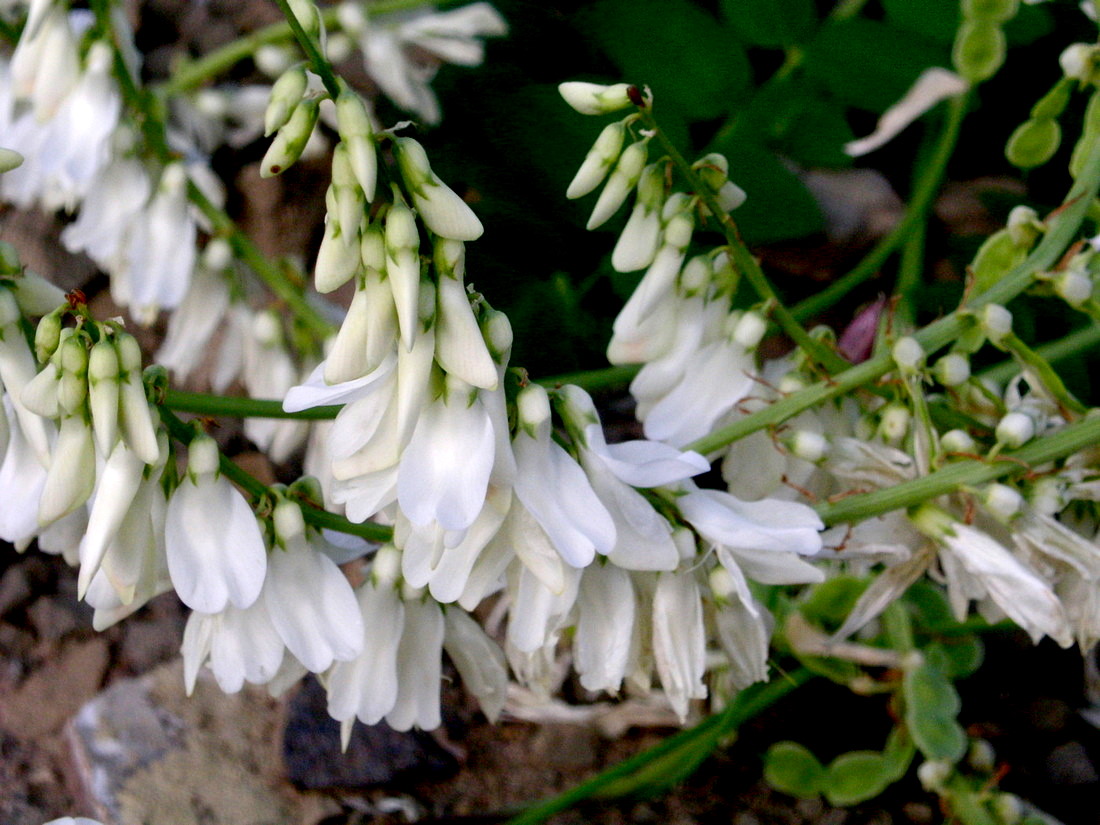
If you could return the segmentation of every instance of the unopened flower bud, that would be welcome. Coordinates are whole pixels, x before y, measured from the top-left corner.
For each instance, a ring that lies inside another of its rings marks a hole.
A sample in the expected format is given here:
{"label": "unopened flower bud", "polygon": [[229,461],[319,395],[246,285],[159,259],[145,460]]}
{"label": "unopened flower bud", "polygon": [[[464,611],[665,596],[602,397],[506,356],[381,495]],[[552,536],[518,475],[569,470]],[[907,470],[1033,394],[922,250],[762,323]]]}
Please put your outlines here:
{"label": "unopened flower bud", "polygon": [[1047,163],[1055,154],[1061,142],[1061,129],[1057,120],[1050,118],[1036,118],[1032,117],[1020,124],[1013,132],[1006,145],[1005,154],[1010,163],[1021,169],[1032,169]]}
{"label": "unopened flower bud", "polygon": [[517,411],[517,425],[534,438],[538,430],[550,420],[551,411],[547,391],[540,385],[532,383],[523,388],[518,394],[516,399]]}
{"label": "unopened flower bud", "polygon": [[220,272],[230,267],[233,261],[233,249],[225,238],[217,237],[210,240],[203,250],[201,258],[202,265],[211,271]]}
{"label": "unopened flower bud", "polygon": [[902,373],[910,375],[915,374],[923,367],[925,359],[925,352],[919,342],[911,336],[904,336],[896,341],[892,349],[892,358]]}
{"label": "unopened flower bud", "polygon": [[1033,509],[1043,514],[1052,516],[1062,511],[1066,505],[1065,487],[1061,480],[1053,476],[1039,478],[1032,486],[1029,492],[1029,501]]}
{"label": "unopened flower bud", "polygon": [[804,379],[794,372],[789,372],[782,377],[778,383],[777,388],[782,395],[788,395],[804,389],[807,385]]}
{"label": "unopened flower bud", "polygon": [[969,378],[971,373],[969,359],[961,353],[951,352],[940,358],[936,363],[933,369],[934,376],[943,386],[952,388],[963,385]]}
{"label": "unopened flower bud", "polygon": [[1043,228],[1042,223],[1037,212],[1032,208],[1025,205],[1018,205],[1011,210],[1007,218],[1006,227],[1014,244],[1023,248],[1030,248],[1040,234]]}
{"label": "unopened flower bud", "polygon": [[692,531],[685,527],[674,528],[672,535],[673,541],[678,551],[679,556],[682,561],[690,561],[694,559],[697,553],[697,548],[695,535]]}
{"label": "unopened flower bud", "polygon": [[11,290],[4,288],[0,288],[0,330],[19,321],[21,317],[21,312],[15,297]]}
{"label": "unopened flower bud", "polygon": [[[989,802],[997,822],[1007,825],[1017,825],[1023,820],[1024,807],[1019,797],[1014,794],[1005,792],[995,792]],[[1034,820],[1039,823],[1048,821],[1044,816]]]}
{"label": "unopened flower bud", "polygon": [[291,49],[275,44],[265,44],[256,49],[253,55],[253,61],[258,69],[269,78],[278,78],[295,62],[297,55]]}
{"label": "unopened flower bud", "polygon": [[786,445],[792,454],[805,461],[815,464],[822,460],[828,451],[829,444],[825,436],[820,433],[808,430],[797,430],[786,441]]}
{"label": "unopened flower bud", "polygon": [[604,85],[586,82],[571,81],[559,84],[559,92],[567,103],[579,113],[589,115],[607,114],[624,109],[632,105],[630,85],[623,83],[611,85]]}
{"label": "unopened flower bud", "polygon": [[1018,448],[1032,439],[1036,433],[1034,420],[1023,412],[1010,412],[1001,418],[995,429],[995,435],[998,442],[1010,448]]}
{"label": "unopened flower bud", "polygon": [[952,765],[947,761],[930,760],[919,765],[917,769],[917,776],[923,788],[927,791],[937,793],[944,789],[946,781],[951,775],[953,771]]}
{"label": "unopened flower bud", "polygon": [[751,311],[747,311],[739,318],[733,332],[733,340],[747,349],[752,349],[760,343],[767,329],[767,321],[761,314]]}
{"label": "unopened flower bud", "polygon": [[192,439],[188,448],[188,472],[193,477],[212,475],[218,472],[220,463],[220,452],[216,442],[212,437],[204,434],[199,434]]}
{"label": "unopened flower bud", "polygon": [[375,554],[371,570],[371,577],[376,587],[392,587],[399,579],[401,568],[401,553],[392,545],[383,545]]}
{"label": "unopened flower bud", "polygon": [[713,274],[710,257],[706,255],[696,255],[687,262],[680,274],[679,285],[683,295],[690,297],[696,295],[703,291],[710,285]]}
{"label": "unopened flower bud", "polygon": [[580,198],[594,190],[605,178],[618,159],[622,149],[626,130],[623,122],[617,122],[608,125],[603,129],[584,159],[581,165],[566,191],[566,197],[570,199]]}
{"label": "unopened flower bud", "polygon": [[1022,495],[1014,489],[1004,484],[994,483],[987,486],[982,493],[982,502],[988,512],[1000,521],[1007,522],[1020,513],[1024,506],[1024,500]]}
{"label": "unopened flower bud", "polygon": [[619,209],[639,180],[647,159],[647,141],[643,139],[631,144],[622,152],[599,197],[587,224],[587,229],[592,230],[603,224]]}
{"label": "unopened flower bud", "polygon": [[34,341],[36,357],[39,363],[46,363],[58,348],[62,327],[61,314],[62,310],[58,309],[41,318],[36,328]]}
{"label": "unopened flower bud", "polygon": [[737,586],[731,574],[723,566],[716,566],[708,576],[710,586],[716,602],[720,605],[729,603],[738,591]]}
{"label": "unopened flower bud", "polygon": [[1059,58],[1059,63],[1065,76],[1082,84],[1093,82],[1098,57],[1100,51],[1095,44],[1075,43],[1064,49]]}
{"label": "unopened flower bud", "polygon": [[11,149],[0,147],[0,174],[6,173],[20,166],[24,161],[23,156],[18,152]]}
{"label": "unopened flower bud", "polygon": [[960,429],[953,429],[944,433],[940,439],[940,446],[946,453],[965,454],[973,454],[977,447],[976,440],[965,431]]}
{"label": "unopened flower bud", "polygon": [[980,311],[980,323],[983,334],[995,345],[999,345],[1012,331],[1012,313],[1001,305],[989,303],[983,306]]}
{"label": "unopened flower bud", "polygon": [[374,200],[377,177],[377,156],[371,120],[361,96],[345,88],[336,100],[336,108],[338,131],[343,141],[347,146],[352,169],[368,203]]}
{"label": "unopened flower bud", "polygon": [[483,226],[471,208],[433,172],[423,147],[416,141],[410,138],[398,138],[394,145],[399,168],[420,217],[431,232],[442,237],[463,241],[475,240],[483,234]]}
{"label": "unopened flower bud", "polygon": [[88,371],[89,405],[96,441],[102,455],[109,455],[118,438],[119,384],[120,375],[118,354],[112,341],[106,338],[102,338],[90,349]]}
{"label": "unopened flower bud", "polygon": [[1092,279],[1082,271],[1075,269],[1069,269],[1058,274],[1053,281],[1054,291],[1072,307],[1078,308],[1091,298],[1093,289]]}
{"label": "unopened flower bud", "polygon": [[59,347],[59,358],[58,365],[62,372],[83,378],[87,375],[88,363],[88,352],[84,337],[80,335],[75,335],[67,338]]}
{"label": "unopened flower bud", "polygon": [[287,123],[280,128],[261,162],[261,177],[270,177],[280,174],[296,162],[301,155],[314,130],[318,115],[318,101],[314,99],[304,99],[294,109]]}
{"label": "unopened flower bud", "polygon": [[497,310],[490,310],[483,313],[480,324],[483,337],[491,355],[497,363],[502,364],[506,361],[511,349],[513,341],[513,329],[506,314]]}
{"label": "unopened flower bud", "polygon": [[282,497],[274,507],[273,520],[276,536],[283,542],[305,533],[305,521],[300,506],[295,502]]}
{"label": "unopened flower bud", "polygon": [[305,64],[299,64],[284,71],[272,86],[270,98],[264,114],[264,137],[269,136],[288,122],[296,106],[301,102],[307,87],[307,78]]}
{"label": "unopened flower bud", "polygon": [[883,438],[888,442],[895,443],[901,440],[907,432],[911,416],[909,410],[902,405],[892,404],[884,408],[881,413],[879,425],[879,430]]}
{"label": "unopened flower bud", "polygon": [[312,0],[288,0],[289,8],[306,33],[314,37],[320,37],[323,26],[319,9]]}

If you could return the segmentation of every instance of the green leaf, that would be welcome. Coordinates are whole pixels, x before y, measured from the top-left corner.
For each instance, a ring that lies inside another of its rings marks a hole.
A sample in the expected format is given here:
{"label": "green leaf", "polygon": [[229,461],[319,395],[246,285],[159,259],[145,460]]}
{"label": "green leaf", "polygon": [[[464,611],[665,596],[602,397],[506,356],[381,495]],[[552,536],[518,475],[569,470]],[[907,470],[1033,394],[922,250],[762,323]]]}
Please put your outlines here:
{"label": "green leaf", "polygon": [[927,759],[957,762],[964,754],[967,744],[966,734],[954,719],[961,706],[958,695],[945,673],[943,652],[933,649],[926,651],[924,663],[905,671],[902,684],[902,694],[905,705],[905,721],[915,745]]}
{"label": "green leaf", "polygon": [[603,0],[580,11],[577,16],[584,29],[622,72],[621,81],[650,86],[655,96],[655,108],[663,125],[666,110],[676,109],[690,119],[709,119],[725,114],[750,82],[751,70],[748,60],[733,31],[690,0]]}
{"label": "green leaf", "polygon": [[852,608],[869,584],[869,580],[852,576],[841,575],[820,583],[813,587],[808,598],[801,606],[800,611],[807,620],[816,625],[831,631],[838,628],[850,612]]}
{"label": "green leaf", "polygon": [[832,94],[845,103],[875,112],[884,111],[902,97],[923,70],[934,65],[946,65],[948,50],[932,41],[884,22],[858,18],[834,22],[824,28],[807,48],[805,66],[807,72],[820,81]]}
{"label": "green leaf", "polygon": [[904,726],[894,727],[890,734],[883,752],[884,766],[884,772],[891,782],[900,780],[908,771],[916,752],[916,748],[910,736]]}
{"label": "green leaf", "polygon": [[973,633],[968,635],[944,639],[935,645],[944,653],[944,662],[948,676],[953,679],[963,678],[972,674],[979,668],[984,658],[984,646],[980,639]]}
{"label": "green leaf", "polygon": [[801,744],[791,741],[781,741],[771,746],[765,755],[764,778],[775,789],[793,796],[804,798],[814,798],[820,794],[825,774],[825,769],[814,755]]}
{"label": "green leaf", "polygon": [[721,6],[722,13],[733,29],[749,44],[764,47],[784,47],[803,42],[812,31],[816,23],[816,13],[813,0],[723,0]]}
{"label": "green leaf", "polygon": [[890,783],[885,761],[882,754],[872,751],[855,751],[839,755],[826,769],[823,792],[830,804],[837,806],[853,805],[867,800],[879,795]]}
{"label": "green leaf", "polygon": [[961,18],[958,0],[882,0],[887,21],[899,27],[913,32],[935,41],[949,45],[953,43]]}
{"label": "green leaf", "polygon": [[841,107],[834,101],[823,99],[818,93],[813,96],[792,97],[791,102],[795,111],[784,123],[776,124],[772,131],[770,144],[781,154],[806,167],[846,168],[852,165],[854,159],[844,151],[844,145],[853,140],[855,136]]}

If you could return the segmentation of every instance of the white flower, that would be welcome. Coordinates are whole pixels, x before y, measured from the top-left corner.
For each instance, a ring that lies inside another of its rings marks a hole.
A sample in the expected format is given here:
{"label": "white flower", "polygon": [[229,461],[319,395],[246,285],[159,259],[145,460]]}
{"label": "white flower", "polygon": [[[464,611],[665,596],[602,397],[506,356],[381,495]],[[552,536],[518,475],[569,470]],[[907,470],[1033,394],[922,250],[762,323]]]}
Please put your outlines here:
{"label": "white flower", "polygon": [[592,562],[596,551],[606,554],[615,546],[616,532],[612,518],[593,490],[583,470],[565,450],[552,440],[549,402],[544,388],[533,384],[521,391],[518,402],[521,424],[513,442],[517,467],[515,491],[518,498],[544,530],[563,559],[573,567],[583,567]]}
{"label": "white flower", "polygon": [[736,577],[740,573],[732,571],[738,568],[757,581],[769,584],[791,584],[821,581],[824,577],[823,572],[797,557],[817,553],[822,547],[820,532],[824,526],[814,510],[802,504],[774,499],[765,499],[749,503],[721,491],[696,489],[678,498],[677,503],[685,519],[708,541],[716,547],[719,561]]}
{"label": "white flower", "polygon": [[3,502],[0,512],[0,539],[10,542],[20,549],[24,549],[39,532],[37,514],[47,472],[23,434],[21,425],[8,394],[3,393],[3,408],[0,414],[7,422],[8,438],[0,468],[0,498]]}
{"label": "white flower", "polygon": [[923,71],[903,98],[882,114],[873,133],[865,138],[850,142],[844,146],[846,153],[853,156],[864,155],[887,143],[919,117],[941,101],[965,93],[970,86],[964,79],[955,73],[939,67],[932,67]]}
{"label": "white flower", "polygon": [[693,573],[659,573],[653,600],[652,623],[652,642],[656,668],[667,698],[681,721],[686,720],[690,700],[706,698],[707,690],[702,681],[705,668],[705,647],[706,639],[699,588]]}
{"label": "white flower", "polygon": [[451,606],[444,613],[444,649],[457,669],[467,691],[476,697],[483,713],[492,723],[498,720],[507,697],[508,675],[505,657],[499,646],[489,637],[477,622],[463,610]]}
{"label": "white flower", "polygon": [[268,568],[263,590],[263,599],[276,630],[292,654],[311,672],[323,672],[335,661],[349,661],[361,652],[363,629],[354,593],[340,569],[328,556],[312,547],[307,539],[299,505],[283,500],[275,507],[275,537],[284,546],[274,548],[268,560]]}
{"label": "white flower", "polygon": [[181,600],[192,609],[205,613],[219,613],[229,604],[242,608],[248,607],[259,597],[265,576],[267,561],[264,540],[254,514],[244,498],[228,480],[217,473],[219,451],[211,438],[203,436],[192,440],[188,475],[173,494],[168,504],[165,528],[167,559],[172,582]]}
{"label": "white flower", "polygon": [[592,564],[582,574],[577,602],[578,618],[573,642],[574,664],[582,686],[588,690],[614,693],[618,692],[629,664],[635,617],[635,597],[629,574],[613,564]]}
{"label": "white flower", "polygon": [[222,691],[231,694],[238,692],[246,681],[253,684],[266,684],[277,674],[284,657],[284,643],[274,626],[264,600],[258,600],[243,610],[230,605],[222,612],[215,614],[192,612],[184,630],[181,652],[184,662],[185,683],[188,696],[193,692],[201,666],[208,662]]}
{"label": "white flower", "polygon": [[459,379],[448,376],[442,396],[430,402],[421,415],[409,443],[402,455],[398,478],[398,501],[402,510],[413,524],[422,527],[435,520],[446,530],[466,530],[482,510],[495,456],[495,437],[492,423],[478,391]]}
{"label": "white flower", "polygon": [[345,2],[339,12],[344,30],[359,40],[367,72],[389,98],[400,107],[416,114],[430,125],[440,120],[439,104],[429,85],[439,65],[444,62],[477,67],[483,60],[484,48],[479,38],[487,36],[501,36],[507,33],[507,24],[489,3],[480,2],[443,12],[423,9],[404,14],[368,19],[362,6]]}

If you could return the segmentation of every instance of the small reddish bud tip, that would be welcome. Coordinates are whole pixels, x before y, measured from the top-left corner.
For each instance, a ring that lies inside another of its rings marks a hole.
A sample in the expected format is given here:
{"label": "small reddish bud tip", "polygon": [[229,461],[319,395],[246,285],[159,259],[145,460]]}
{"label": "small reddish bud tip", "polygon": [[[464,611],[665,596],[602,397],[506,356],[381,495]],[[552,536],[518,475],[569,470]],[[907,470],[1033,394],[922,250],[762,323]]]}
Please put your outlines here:
{"label": "small reddish bud tip", "polygon": [[644,108],[646,104],[641,90],[636,85],[631,85],[627,90],[628,99],[635,105]]}
{"label": "small reddish bud tip", "polygon": [[281,166],[277,165],[272,165],[269,170],[271,174],[275,175],[279,174],[282,170]]}
{"label": "small reddish bud tip", "polygon": [[86,297],[82,290],[78,289],[75,289],[66,294],[66,299],[71,309],[77,309],[78,307],[87,303]]}

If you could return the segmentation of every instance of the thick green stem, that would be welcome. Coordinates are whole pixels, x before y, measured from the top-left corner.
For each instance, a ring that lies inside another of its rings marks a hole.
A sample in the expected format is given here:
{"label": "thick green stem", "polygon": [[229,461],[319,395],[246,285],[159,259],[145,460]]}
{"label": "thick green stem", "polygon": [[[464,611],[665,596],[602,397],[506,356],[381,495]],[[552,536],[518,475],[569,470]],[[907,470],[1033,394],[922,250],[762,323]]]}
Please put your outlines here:
{"label": "thick green stem", "polygon": [[[1032,284],[1036,273],[1046,271],[1058,261],[1076,234],[1100,186],[1100,142],[1097,142],[1063,205],[1050,217],[1048,232],[1026,260],[983,293],[970,299],[967,305],[913,335],[929,355],[956,339],[970,323],[966,310],[975,310],[988,303],[1005,304]],[[882,377],[894,367],[891,355],[883,354],[780,400],[690,444],[685,448],[707,454],[753,432],[777,425],[805,410]]]}
{"label": "thick green stem", "polygon": [[912,228],[924,221],[939,189],[948,163],[953,153],[971,98],[969,94],[950,100],[947,119],[936,145],[915,186],[904,216],[888,235],[881,239],[857,266],[822,290],[793,307],[792,314],[799,321],[814,316],[834,305],[849,292],[876,274],[884,262],[909,236]]}
{"label": "thick green stem", "polygon": [[1062,458],[1100,442],[1100,416],[1092,416],[1069,425],[1058,432],[1037,437],[1032,442],[1013,452],[1002,453],[991,461],[963,460],[949,465],[926,476],[872,492],[852,496],[837,502],[818,505],[817,512],[827,524],[854,522],[900,508],[911,507],[941,495],[953,492],[962,487],[982,484],[1002,478],[1027,472],[1034,466]]}
{"label": "thick green stem", "polygon": [[753,686],[741,692],[734,701],[721,712],[704,720],[694,727],[671,736],[652,748],[634,756],[553,798],[535,804],[508,821],[506,825],[535,825],[555,814],[588,799],[603,796],[607,789],[637,773],[648,765],[696,741],[710,740],[716,743],[811,679],[814,675],[805,668],[800,668],[767,684]]}
{"label": "thick green stem", "polygon": [[666,153],[687,181],[690,188],[702,201],[707,210],[716,220],[725,238],[736,268],[745,277],[761,299],[770,304],[772,316],[787,335],[813,360],[828,372],[834,372],[846,368],[849,364],[835,352],[810,336],[783,304],[755,258],[744,243],[732,218],[720,205],[712,188],[703,181],[676,147],[661,130],[649,107],[642,107],[641,112],[642,120],[648,130],[652,131]]}

